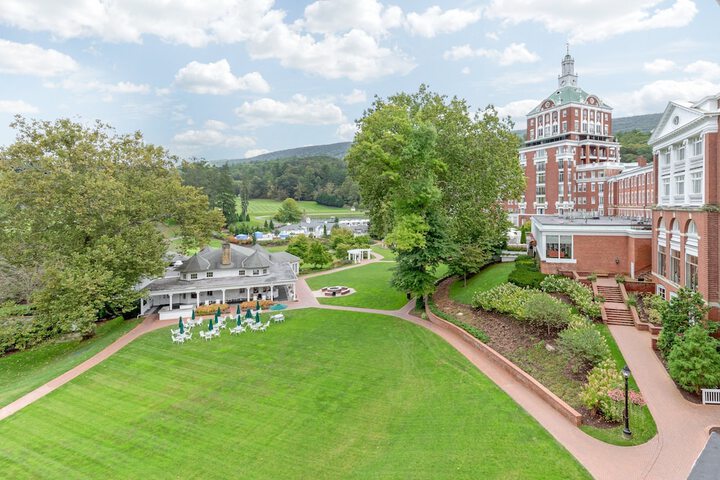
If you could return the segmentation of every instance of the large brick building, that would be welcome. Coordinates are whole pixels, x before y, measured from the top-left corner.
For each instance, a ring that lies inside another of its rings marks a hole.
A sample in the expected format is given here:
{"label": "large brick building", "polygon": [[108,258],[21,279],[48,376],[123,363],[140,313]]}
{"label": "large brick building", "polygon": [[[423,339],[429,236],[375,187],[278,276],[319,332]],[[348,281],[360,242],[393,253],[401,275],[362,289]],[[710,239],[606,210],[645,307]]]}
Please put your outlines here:
{"label": "large brick building", "polygon": [[652,244],[653,252],[652,273],[657,285],[658,293],[669,297],[681,286],[697,289],[713,309],[711,316],[715,319],[720,319],[720,192],[718,186],[720,182],[720,93],[695,102],[670,101],[649,141],[653,148],[655,185],[658,185],[652,221],[654,231]]}
{"label": "large brick building", "polygon": [[578,77],[575,73],[573,57],[569,53],[562,59],[562,71],[558,79],[558,88],[527,115],[525,142],[519,153],[520,159],[527,181],[525,192],[521,200],[509,206],[513,220],[519,225],[531,215],[565,213],[577,211],[600,215],[605,213],[607,204],[604,189],[605,178],[623,172],[628,167],[620,162],[620,145],[613,139],[612,124],[612,109],[597,96],[586,92],[577,85]]}

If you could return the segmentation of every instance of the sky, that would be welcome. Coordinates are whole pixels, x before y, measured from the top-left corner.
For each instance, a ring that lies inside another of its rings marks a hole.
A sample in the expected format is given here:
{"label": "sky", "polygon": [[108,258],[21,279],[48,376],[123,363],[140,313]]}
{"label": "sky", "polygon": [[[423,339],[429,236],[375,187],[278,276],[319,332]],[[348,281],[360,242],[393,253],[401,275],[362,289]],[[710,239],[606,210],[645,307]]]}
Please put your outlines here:
{"label": "sky", "polygon": [[356,121],[376,96],[386,97],[400,91],[413,92],[424,82],[437,92],[466,99],[474,111],[491,104],[524,127],[524,115],[555,89],[567,42],[575,60],[580,86],[612,105],[616,117],[662,111],[669,100],[692,100],[720,91],[720,0],[473,0],[437,1],[318,0],[313,2],[260,0],[0,0],[0,146],[12,143],[16,134],[9,126],[15,114],[49,120],[64,117],[87,123],[99,119],[114,126],[120,133],[142,132],[146,140],[184,158],[224,159],[250,157],[267,151],[352,140]]}

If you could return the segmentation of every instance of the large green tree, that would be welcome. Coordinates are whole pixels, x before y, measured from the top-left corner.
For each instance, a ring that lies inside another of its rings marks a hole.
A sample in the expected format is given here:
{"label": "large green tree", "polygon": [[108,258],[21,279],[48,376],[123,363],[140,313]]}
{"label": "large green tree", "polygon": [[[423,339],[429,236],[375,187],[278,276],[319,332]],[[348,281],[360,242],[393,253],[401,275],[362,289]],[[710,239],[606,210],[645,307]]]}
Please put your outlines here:
{"label": "large green tree", "polygon": [[120,136],[101,122],[87,127],[64,118],[53,122],[29,120],[18,117],[12,125],[17,131],[17,139],[12,145],[0,149],[0,258],[17,268],[40,272],[38,287],[32,295],[38,320],[55,332],[78,331],[89,333],[98,314],[124,312],[134,307],[143,293],[134,288],[141,279],[163,274],[165,265],[162,258],[168,246],[157,227],[162,222],[173,222],[178,225],[183,244],[188,248],[205,243],[211,232],[222,225],[222,214],[216,210],[209,210],[207,197],[194,187],[184,186],[171,157],[164,149],[145,143],[140,133]]}
{"label": "large green tree", "polygon": [[[359,122],[359,131],[347,156],[350,172],[360,189],[364,205],[370,210],[372,234],[386,238],[398,253],[398,264],[394,278],[395,285],[418,295],[430,292],[434,287],[433,269],[442,261],[447,261],[455,273],[464,274],[478,270],[504,242],[508,224],[502,202],[520,197],[524,186],[524,177],[517,158],[519,139],[511,132],[512,124],[508,119],[500,119],[493,108],[472,115],[464,100],[431,92],[423,85],[417,93],[400,93],[385,99],[376,99]],[[462,254],[472,250],[472,256]]]}
{"label": "large green tree", "polygon": [[188,161],[181,163],[181,176],[184,184],[200,188],[208,197],[210,206],[218,208],[222,211],[225,218],[225,224],[230,225],[238,221],[236,201],[236,189],[229,168],[227,164],[217,167],[200,160]]}
{"label": "large green tree", "polygon": [[285,223],[293,223],[298,222],[301,220],[303,213],[298,204],[295,200],[291,198],[286,198],[281,204],[274,218],[279,221]]}

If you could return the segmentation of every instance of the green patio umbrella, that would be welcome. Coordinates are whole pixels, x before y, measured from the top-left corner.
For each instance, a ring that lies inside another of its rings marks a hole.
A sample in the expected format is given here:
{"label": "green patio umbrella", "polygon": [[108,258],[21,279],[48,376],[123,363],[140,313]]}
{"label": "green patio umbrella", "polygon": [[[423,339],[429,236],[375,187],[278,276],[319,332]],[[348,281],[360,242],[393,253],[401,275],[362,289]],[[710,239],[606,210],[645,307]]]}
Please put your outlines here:
{"label": "green patio umbrella", "polygon": [[246,318],[251,319],[252,319],[252,315],[251,310],[249,307],[246,312]]}
{"label": "green patio umbrella", "polygon": [[217,323],[220,316],[219,312],[215,312],[214,319],[215,323]]}
{"label": "green patio umbrella", "polygon": [[193,308],[191,315],[191,320],[195,320],[196,314],[194,309]]}
{"label": "green patio umbrella", "polygon": [[236,310],[236,314],[239,315],[241,314],[241,309],[239,304],[238,303]]}
{"label": "green patio umbrella", "polygon": [[221,312],[220,308],[218,305],[216,312],[216,319],[219,315],[220,317]]}
{"label": "green patio umbrella", "polygon": [[180,334],[184,334],[184,326],[182,318],[182,316],[180,316],[179,319],[179,328]]}
{"label": "green patio umbrella", "polygon": [[259,301],[260,300],[256,300],[256,306],[255,310],[257,311],[261,309],[261,307]]}
{"label": "green patio umbrella", "polygon": [[242,320],[242,316],[238,314],[237,316],[236,323],[237,326],[241,326]]}
{"label": "green patio umbrella", "polygon": [[208,327],[208,331],[212,331],[213,329],[213,320],[211,319],[209,319]]}
{"label": "green patio umbrella", "polygon": [[259,312],[256,311],[255,316],[255,321],[258,323],[260,323],[260,319]]}

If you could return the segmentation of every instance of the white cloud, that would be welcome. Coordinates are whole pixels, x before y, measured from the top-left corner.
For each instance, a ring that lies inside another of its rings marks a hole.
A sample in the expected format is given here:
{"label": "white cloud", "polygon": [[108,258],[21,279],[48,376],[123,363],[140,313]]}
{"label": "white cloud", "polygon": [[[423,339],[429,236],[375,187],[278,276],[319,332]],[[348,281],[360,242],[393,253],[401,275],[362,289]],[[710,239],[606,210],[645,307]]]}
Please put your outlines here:
{"label": "white cloud", "polygon": [[499,35],[495,32],[486,32],[485,35],[485,37],[491,40],[495,41],[499,40]]}
{"label": "white cloud", "polygon": [[643,69],[648,72],[652,74],[658,74],[666,72],[671,70],[676,67],[676,63],[670,60],[658,58],[650,62],[645,62],[643,65]]}
{"label": "white cloud", "polygon": [[39,111],[38,108],[22,100],[0,100],[0,112],[4,113],[17,114],[36,113]]}
{"label": "white cloud", "polygon": [[52,49],[45,49],[33,44],[24,44],[0,39],[0,73],[38,76],[45,77],[54,76],[74,71],[78,68],[77,63],[69,56]]}
{"label": "white cloud", "polygon": [[315,75],[333,79],[346,78],[357,81],[372,79],[393,74],[406,74],[415,67],[414,62],[399,50],[381,46],[375,38],[362,30],[354,29],[341,35],[326,35],[320,40],[316,40],[313,36],[296,32],[284,24],[278,24],[270,31],[248,44],[251,58],[256,59],[266,59],[273,58],[279,60],[282,66],[299,69]]}
{"label": "white cloud", "polygon": [[683,71],[699,78],[710,80],[720,79],[720,64],[703,60],[699,60],[686,66]]}
{"label": "white cloud", "polygon": [[632,115],[659,112],[663,111],[668,102],[674,100],[697,100],[708,95],[715,94],[720,91],[720,82],[699,78],[671,80],[658,80],[645,85],[634,91],[612,95],[608,95],[608,101],[615,106],[616,110],[623,115]]}
{"label": "white cloud", "polygon": [[524,122],[527,114],[540,103],[540,100],[530,99],[524,99],[522,100],[514,101],[502,106],[497,106],[495,107],[500,117],[511,117],[518,127],[519,128],[524,128]]}
{"label": "white cloud", "polygon": [[359,1],[355,0],[319,0],[305,7],[304,14],[305,19],[296,22],[311,32],[330,34],[347,31],[353,29],[360,29],[374,36],[386,35],[389,29],[396,28],[402,25],[403,19],[403,12],[398,6],[384,6],[376,0]]}
{"label": "white cloud", "polygon": [[451,9],[443,11],[439,6],[432,6],[422,13],[418,13],[412,12],[407,15],[407,21],[408,29],[412,34],[428,38],[433,38],[439,34],[443,34],[457,32],[478,21],[481,16],[479,9],[471,10],[455,9]]}
{"label": "white cloud", "polygon": [[537,61],[541,58],[535,53],[529,51],[524,43],[512,43],[503,50],[487,49],[482,48],[478,49],[474,49],[468,44],[452,47],[451,49],[444,52],[443,57],[447,60],[457,60],[476,57],[482,57],[490,59],[503,66],[507,66],[518,63],[532,63]]}
{"label": "white cloud", "polygon": [[464,75],[469,75],[471,72],[470,68],[466,66],[461,69],[461,73]]}
{"label": "white cloud", "polygon": [[224,95],[237,91],[246,90],[263,93],[267,92],[271,89],[259,72],[253,72],[238,77],[233,74],[229,63],[225,58],[215,62],[206,64],[193,61],[180,69],[175,76],[174,84],[178,87],[193,93],[202,94]]}
{"label": "white cloud", "polygon": [[78,93],[95,92],[107,95],[110,100],[112,94],[149,94],[152,88],[147,84],[137,84],[132,82],[122,81],[114,83],[108,83],[95,80],[86,80],[80,77],[71,77],[55,83],[51,82],[44,83],[44,86],[51,88],[62,88],[73,91]]}
{"label": "white cloud", "polygon": [[366,102],[367,98],[366,92],[362,90],[357,89],[353,89],[351,93],[341,96],[343,102],[347,104],[353,104]]}
{"label": "white cloud", "polygon": [[357,127],[355,123],[344,123],[339,125],[336,131],[336,136],[343,140],[349,141],[353,140],[354,136],[357,131]]}
{"label": "white cloud", "polygon": [[646,0],[629,2],[625,0],[581,1],[570,2],[557,0],[493,0],[484,12],[485,17],[500,19],[511,24],[517,24],[525,22],[539,22],[549,31],[568,35],[571,43],[581,43],[601,40],[628,32],[644,31],[652,29],[682,27],[688,25],[698,12],[694,0],[674,0],[673,4],[665,9],[660,7],[664,0]]}
{"label": "white cloud", "polygon": [[239,107],[235,109],[235,113],[241,118],[246,125],[259,126],[278,124],[325,125],[339,124],[345,122],[345,117],[341,109],[330,101],[325,99],[309,99],[303,95],[296,94],[289,101],[284,102],[268,98],[264,98],[249,102],[245,102]]}
{"label": "white cloud", "polygon": [[269,153],[269,150],[260,148],[261,149],[253,149],[247,150],[244,154],[244,158],[250,158],[267,153]]}
{"label": "white cloud", "polygon": [[225,133],[229,126],[223,122],[215,120],[207,120],[202,129],[192,129],[176,134],[173,138],[173,142],[178,145],[185,147],[189,151],[196,151],[203,147],[214,147],[243,148],[255,145],[255,139],[251,137],[247,136],[234,135]]}

